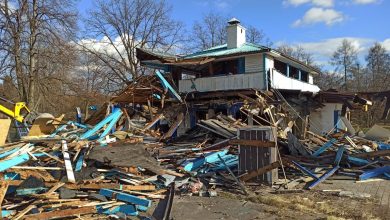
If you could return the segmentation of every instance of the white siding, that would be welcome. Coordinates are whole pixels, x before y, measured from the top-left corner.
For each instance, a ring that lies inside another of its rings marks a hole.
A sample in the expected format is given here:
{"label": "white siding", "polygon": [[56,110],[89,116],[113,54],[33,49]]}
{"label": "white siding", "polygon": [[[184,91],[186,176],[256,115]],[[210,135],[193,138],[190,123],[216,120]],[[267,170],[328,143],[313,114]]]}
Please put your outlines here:
{"label": "white siding", "polygon": [[264,76],[261,72],[256,73],[250,73],[231,75],[212,77],[197,78],[192,80],[188,79],[179,81],[179,92],[183,93],[190,92],[201,92],[218,91],[233,90],[248,89],[252,88],[262,90],[260,89],[264,89]]}
{"label": "white siding", "polygon": [[303,91],[307,91],[311,92],[316,93],[320,91],[320,89],[318,86],[308,83],[295,79],[286,76],[274,69],[272,70],[271,71],[271,86],[276,89],[298,90]]}
{"label": "white siding", "polygon": [[261,54],[253,54],[255,55],[251,55],[245,56],[245,73],[262,72],[263,70],[263,55]]}
{"label": "white siding", "polygon": [[[342,104],[336,103],[325,103],[324,107],[316,111],[311,112],[310,115],[310,130],[318,134],[323,134],[327,133],[333,129],[334,127],[334,111],[338,109],[339,113],[340,113],[342,109]],[[338,128],[343,129],[345,130],[346,128],[343,122],[341,120],[338,123]],[[340,115],[339,118],[340,119]]]}

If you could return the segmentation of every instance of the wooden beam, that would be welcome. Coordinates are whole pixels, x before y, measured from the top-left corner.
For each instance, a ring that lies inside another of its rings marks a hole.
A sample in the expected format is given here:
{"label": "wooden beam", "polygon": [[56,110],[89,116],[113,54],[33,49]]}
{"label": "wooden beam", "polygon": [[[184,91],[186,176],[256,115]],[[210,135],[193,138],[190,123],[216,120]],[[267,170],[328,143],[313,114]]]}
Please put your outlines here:
{"label": "wooden beam", "polygon": [[67,142],[64,140],[62,140],[62,151],[64,159],[66,171],[67,174],[68,182],[74,183],[76,182],[75,177],[73,171],[72,164],[70,158],[70,156],[68,151]]}
{"label": "wooden beam", "polygon": [[236,145],[241,145],[257,147],[275,147],[275,142],[264,141],[258,140],[248,140],[238,139],[234,139],[229,141],[229,144]]}
{"label": "wooden beam", "polygon": [[[0,212],[2,209],[2,203],[8,188],[9,184],[7,181],[0,180]],[[0,213],[0,219],[2,218],[1,211]]]}
{"label": "wooden beam", "polygon": [[350,156],[361,158],[366,158],[377,157],[386,156],[390,156],[390,150],[378,150],[380,151],[376,151],[361,153],[353,154]]}
{"label": "wooden beam", "polygon": [[278,167],[279,167],[280,163],[281,162],[277,161],[265,166],[260,168],[260,169],[252,171],[245,175],[240,177],[241,180],[243,181],[247,181],[253,178],[270,171]]}
{"label": "wooden beam", "polygon": [[[30,205],[16,215],[13,219],[16,220],[22,219],[25,215],[26,214],[33,209],[37,207],[34,205]],[[26,215],[25,219],[27,217]]]}
{"label": "wooden beam", "polygon": [[55,218],[61,218],[73,216],[77,215],[81,215],[85,214],[94,213],[96,212],[96,208],[92,206],[92,207],[71,208],[69,209],[53,211],[40,213],[38,214],[34,214],[25,216],[26,219],[33,220],[43,220]]}

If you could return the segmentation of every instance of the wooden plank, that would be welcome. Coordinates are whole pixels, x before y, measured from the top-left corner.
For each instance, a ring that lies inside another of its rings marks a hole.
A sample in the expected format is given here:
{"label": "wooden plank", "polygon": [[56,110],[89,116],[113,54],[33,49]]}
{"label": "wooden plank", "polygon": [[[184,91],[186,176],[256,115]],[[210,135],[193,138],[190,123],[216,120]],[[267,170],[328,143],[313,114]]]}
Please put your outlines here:
{"label": "wooden plank", "polygon": [[136,205],[140,205],[148,207],[152,206],[151,205],[151,201],[146,199],[138,198],[140,197],[135,196],[125,193],[115,191],[108,189],[100,189],[99,194],[110,198],[114,198],[121,201],[132,203]]}
{"label": "wooden plank", "polygon": [[361,153],[353,154],[350,156],[361,158],[366,158],[377,157],[386,156],[390,156],[390,150],[378,150],[380,151],[376,151]]}
{"label": "wooden plank", "polygon": [[238,139],[234,139],[229,141],[229,144],[238,145],[250,146],[257,147],[275,147],[275,142],[266,141],[258,140],[250,140]]}
{"label": "wooden plank", "polygon": [[383,167],[382,167],[371,170],[365,172],[359,176],[359,180],[366,180],[370,178],[376,177],[385,173],[386,173],[390,172],[390,166],[385,166]]}
{"label": "wooden plank", "polygon": [[249,173],[239,178],[243,181],[247,181],[253,178],[270,171],[278,167],[279,167],[280,163],[281,162],[277,161],[265,166],[260,168],[260,169],[252,171]]}
{"label": "wooden plank", "polygon": [[[2,209],[2,203],[3,201],[9,185],[10,184],[6,181],[0,180],[0,212]],[[1,212],[0,214],[0,220],[2,217]]]}
{"label": "wooden plank", "polygon": [[324,174],[319,178],[313,182],[308,186],[308,189],[312,189],[313,188],[319,184],[324,181],[331,176],[340,168],[339,166],[335,166],[334,168],[330,170],[326,173]]}
{"label": "wooden plank", "polygon": [[173,123],[167,133],[165,133],[161,139],[164,140],[168,138],[170,138],[180,125],[182,122],[184,118],[184,114],[182,113],[180,113],[177,117],[176,121]]}
{"label": "wooden plank", "polygon": [[70,157],[68,150],[67,143],[65,140],[62,140],[62,151],[64,159],[66,171],[67,174],[68,182],[74,183],[76,182],[71,162]]}
{"label": "wooden plank", "polygon": [[96,212],[96,208],[94,207],[82,207],[80,208],[73,208],[62,210],[53,211],[40,213],[38,214],[34,214],[25,216],[26,219],[33,220],[43,220],[55,218],[61,218],[73,216],[77,215],[81,215],[85,214],[94,213]]}
{"label": "wooden plank", "polygon": [[[69,189],[98,189],[105,188],[121,190],[143,191],[152,191],[156,190],[155,185],[136,185],[138,186],[132,185],[126,185],[111,183],[94,183],[78,184],[66,183],[64,186]],[[5,180],[12,186],[17,186],[19,185],[24,181],[20,180]],[[56,182],[46,182],[44,183],[46,187],[53,187],[58,183]]]}
{"label": "wooden plank", "polygon": [[21,219],[30,211],[35,208],[37,207],[34,205],[30,205],[16,215],[13,219],[13,220],[17,220]]}
{"label": "wooden plank", "polygon": [[0,146],[5,144],[6,140],[7,140],[8,132],[10,127],[11,121],[10,119],[0,119]]}

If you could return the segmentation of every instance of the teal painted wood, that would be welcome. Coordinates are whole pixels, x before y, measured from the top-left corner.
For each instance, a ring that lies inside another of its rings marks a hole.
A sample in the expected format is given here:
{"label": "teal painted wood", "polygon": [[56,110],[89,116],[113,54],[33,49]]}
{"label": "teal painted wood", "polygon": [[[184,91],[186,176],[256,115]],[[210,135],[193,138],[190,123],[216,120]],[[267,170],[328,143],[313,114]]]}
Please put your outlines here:
{"label": "teal painted wood", "polygon": [[155,73],[160,80],[160,81],[164,88],[167,88],[170,92],[178,101],[182,102],[182,100],[180,96],[173,88],[170,84],[161,73],[159,70],[156,70]]}
{"label": "teal painted wood", "polygon": [[0,164],[0,172],[2,172],[12,167],[23,163],[28,161],[30,158],[28,154],[26,153],[8,160],[1,161]]}
{"label": "teal painted wood", "polygon": [[1,217],[7,217],[12,215],[16,213],[16,211],[14,210],[1,210]]}
{"label": "teal painted wood", "polygon": [[100,135],[100,139],[101,138],[107,135],[111,130],[111,129],[119,119],[122,114],[122,111],[118,108],[114,110],[114,112],[109,115],[92,128],[90,129],[80,136],[80,138],[81,140],[90,138],[91,137],[107,124],[109,123],[109,126],[107,126],[103,133]]}
{"label": "teal painted wood", "polygon": [[182,164],[184,170],[188,172],[194,171],[195,170],[200,167],[206,163],[213,163],[217,161],[219,161],[218,155],[221,156],[223,156],[227,154],[228,150],[223,150],[221,151],[208,153],[203,157],[197,158],[193,160],[186,161],[183,163]]}
{"label": "teal painted wood", "polygon": [[15,148],[13,149],[0,154],[0,159],[4,158],[10,155],[20,149],[18,146],[17,148]]}
{"label": "teal painted wood", "polygon": [[245,73],[245,57],[242,57],[238,58],[238,73],[241,74]]}
{"label": "teal painted wood", "polygon": [[359,176],[359,180],[364,180],[379,176],[384,174],[390,172],[390,166],[385,166],[383,167],[382,167],[371,170],[365,172]]}
{"label": "teal painted wood", "polygon": [[327,142],[316,151],[311,155],[315,157],[317,157],[318,156],[329,148],[332,147],[332,146],[337,140],[333,138],[334,139],[332,139]]}
{"label": "teal painted wood", "polygon": [[33,195],[45,192],[47,191],[47,188],[43,187],[39,187],[35,188],[31,188],[21,189],[16,189],[16,194],[19,196],[29,195]]}
{"label": "teal painted wood", "polygon": [[79,155],[79,157],[76,163],[75,167],[75,171],[77,171],[77,172],[81,170],[82,168],[83,163],[85,154],[86,152],[86,148],[85,148],[83,149],[82,149]]}
{"label": "teal painted wood", "polygon": [[118,200],[131,203],[137,205],[141,205],[146,207],[150,207],[151,205],[151,201],[146,199],[142,199],[135,196],[129,194],[116,191],[108,189],[100,189],[99,194],[110,198],[114,198],[117,200]]}
{"label": "teal painted wood", "polygon": [[138,214],[139,214],[134,205],[122,205],[118,206],[115,206],[117,207],[104,209],[103,210],[102,206],[98,206],[96,207],[97,209],[99,214],[103,214],[110,215],[118,213],[123,213],[127,215],[134,216],[138,216]]}
{"label": "teal painted wood", "polygon": [[324,181],[331,176],[340,168],[339,166],[335,166],[334,168],[330,170],[319,178],[311,183],[308,187],[308,189],[312,189],[313,188],[319,184]]}
{"label": "teal painted wood", "polygon": [[345,149],[345,147],[343,146],[339,147],[338,149],[334,163],[334,165],[339,166],[340,163],[343,155],[343,153]]}

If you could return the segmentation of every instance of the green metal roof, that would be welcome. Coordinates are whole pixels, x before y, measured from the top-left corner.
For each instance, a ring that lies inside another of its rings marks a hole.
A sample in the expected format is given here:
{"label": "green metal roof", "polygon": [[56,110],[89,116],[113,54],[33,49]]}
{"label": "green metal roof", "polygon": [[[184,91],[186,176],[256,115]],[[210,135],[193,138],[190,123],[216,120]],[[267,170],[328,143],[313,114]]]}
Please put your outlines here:
{"label": "green metal roof", "polygon": [[182,58],[187,59],[196,58],[207,57],[215,57],[233,55],[237,54],[250,53],[257,52],[261,52],[265,50],[269,50],[270,48],[259,45],[258,45],[251,43],[244,43],[243,45],[237,48],[233,48],[229,49],[227,48],[227,44],[225,44],[213,47],[202,51],[187,55]]}

